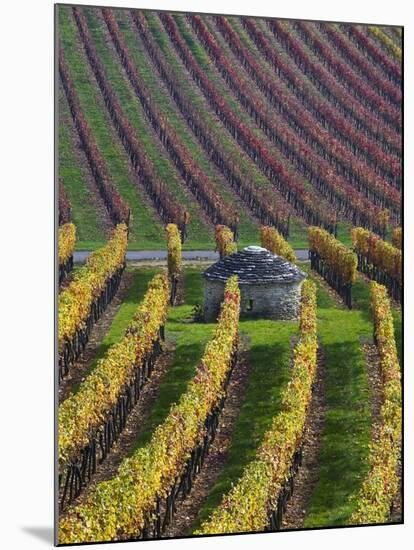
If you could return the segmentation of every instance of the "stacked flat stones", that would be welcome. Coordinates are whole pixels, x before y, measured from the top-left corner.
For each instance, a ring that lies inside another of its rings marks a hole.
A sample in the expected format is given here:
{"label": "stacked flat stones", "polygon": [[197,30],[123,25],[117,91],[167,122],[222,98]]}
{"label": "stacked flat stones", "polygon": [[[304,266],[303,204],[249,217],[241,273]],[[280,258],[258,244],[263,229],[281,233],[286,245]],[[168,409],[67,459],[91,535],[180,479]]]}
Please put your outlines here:
{"label": "stacked flat stones", "polygon": [[300,297],[300,289],[306,274],[299,269],[295,265],[263,248],[255,246],[249,246],[240,251],[225,257],[208,268],[204,273],[205,280],[206,278],[204,311],[206,320],[211,321],[217,318],[224,293],[224,286],[228,278],[233,275],[238,275],[241,297],[241,312],[250,312],[253,316],[277,319],[297,319]]}

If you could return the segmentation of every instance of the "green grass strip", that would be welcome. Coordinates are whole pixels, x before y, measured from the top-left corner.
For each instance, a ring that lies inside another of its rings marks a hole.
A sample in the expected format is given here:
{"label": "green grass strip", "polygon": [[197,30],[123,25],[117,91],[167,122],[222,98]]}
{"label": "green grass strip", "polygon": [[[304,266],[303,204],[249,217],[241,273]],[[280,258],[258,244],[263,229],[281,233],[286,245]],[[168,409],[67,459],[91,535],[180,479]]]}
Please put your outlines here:
{"label": "green grass strip", "polygon": [[249,370],[245,398],[235,425],[227,457],[224,466],[192,526],[191,531],[198,529],[202,521],[206,520],[214,509],[219,505],[223,497],[239,479],[245,467],[255,456],[256,451],[262,441],[264,434],[270,427],[273,417],[280,410],[282,393],[289,379],[290,373],[289,365],[291,352],[290,340],[293,335],[297,334],[297,322],[262,320],[241,320],[240,325],[241,337],[247,342],[249,349],[247,361]]}
{"label": "green grass strip", "polygon": [[359,490],[368,470],[369,445],[371,438],[371,410],[369,394],[369,386],[366,362],[362,348],[362,340],[372,340],[372,323],[369,308],[369,285],[360,279],[353,286],[353,297],[357,304],[358,309],[349,310],[344,307],[338,307],[325,290],[318,288],[318,331],[325,358],[326,417],[321,439],[321,450],[318,463],[319,467],[318,481],[312,494],[304,527],[322,527],[344,525],[354,510],[349,498]]}
{"label": "green grass strip", "polygon": [[159,394],[155,402],[143,424],[142,430],[130,451],[130,455],[138,448],[148,443],[155,428],[164,421],[173,403],[177,402],[186,388],[188,383],[194,376],[204,351],[205,346],[211,337],[215,326],[215,323],[197,323],[192,321],[192,311],[195,304],[202,302],[203,290],[203,282],[200,269],[196,268],[186,268],[185,273],[185,279],[186,297],[185,304],[169,309],[166,326],[166,339],[174,343],[173,359],[161,384]]}

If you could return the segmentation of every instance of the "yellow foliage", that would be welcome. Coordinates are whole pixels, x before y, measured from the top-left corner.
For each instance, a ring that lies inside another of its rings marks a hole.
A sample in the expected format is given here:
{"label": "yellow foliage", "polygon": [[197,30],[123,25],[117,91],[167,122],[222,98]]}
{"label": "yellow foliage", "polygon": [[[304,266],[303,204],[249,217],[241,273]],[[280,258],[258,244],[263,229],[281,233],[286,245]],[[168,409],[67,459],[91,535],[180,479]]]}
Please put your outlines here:
{"label": "yellow foliage", "polygon": [[157,496],[164,497],[169,493],[177,478],[181,475],[192,450],[202,441],[205,434],[205,420],[218,404],[224,393],[224,386],[237,345],[240,304],[240,294],[236,277],[231,277],[226,284],[222,308],[212,340],[208,343],[196,374],[177,404],[173,405],[164,422],[156,428],[149,443],[136,451],[133,455],[123,461],[116,476],[110,480],[98,484],[91,492],[83,504],[72,508],[68,512],[59,522],[59,544],[107,541],[116,539],[119,535],[127,538],[137,535],[143,527],[146,516],[154,510]]}
{"label": "yellow foliage", "polygon": [[296,256],[294,251],[287,241],[283,237],[274,227],[266,226],[262,226],[260,231],[261,235],[261,243],[263,247],[267,249],[273,253],[283,257],[289,261],[289,262],[296,263]]}
{"label": "yellow foliage", "polygon": [[76,226],[72,223],[67,223],[60,226],[58,230],[58,261],[59,265],[64,264],[73,254],[75,246],[76,240]]}

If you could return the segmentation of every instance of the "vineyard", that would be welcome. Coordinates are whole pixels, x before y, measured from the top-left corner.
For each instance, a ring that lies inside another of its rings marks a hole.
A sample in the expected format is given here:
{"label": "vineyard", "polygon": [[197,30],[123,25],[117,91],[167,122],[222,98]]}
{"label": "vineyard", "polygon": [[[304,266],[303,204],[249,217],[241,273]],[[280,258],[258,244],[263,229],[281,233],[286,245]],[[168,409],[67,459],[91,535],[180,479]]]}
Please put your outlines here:
{"label": "vineyard", "polygon": [[[159,12],[59,5],[56,9],[57,41],[58,169],[58,326],[57,541],[61,544],[149,539],[402,522],[402,307],[403,303],[402,28],[395,27]],[[253,258],[269,250],[281,271],[273,280],[270,263],[261,267],[270,303],[281,303],[280,316],[256,315],[260,300],[249,285],[259,280],[250,264],[211,284],[213,289],[221,288],[219,312],[210,323],[204,307],[210,296],[204,271],[212,264],[229,265],[226,260]],[[284,306],[283,300],[298,300],[292,310]],[[139,258],[144,250],[158,259]],[[282,316],[288,309],[298,316]]]}

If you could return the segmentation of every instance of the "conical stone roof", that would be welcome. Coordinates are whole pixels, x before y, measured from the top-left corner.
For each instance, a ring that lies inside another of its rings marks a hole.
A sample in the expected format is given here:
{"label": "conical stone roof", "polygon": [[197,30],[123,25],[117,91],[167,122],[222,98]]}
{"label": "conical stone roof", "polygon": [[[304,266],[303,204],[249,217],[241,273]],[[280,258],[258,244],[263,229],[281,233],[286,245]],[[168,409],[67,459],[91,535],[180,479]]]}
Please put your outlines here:
{"label": "conical stone roof", "polygon": [[306,278],[306,274],[299,269],[293,264],[282,257],[274,254],[264,248],[256,246],[248,246],[242,250],[225,257],[209,267],[204,273],[204,277],[208,280],[226,281],[231,275],[238,275],[239,279],[239,284],[257,284],[280,283],[289,283]]}

